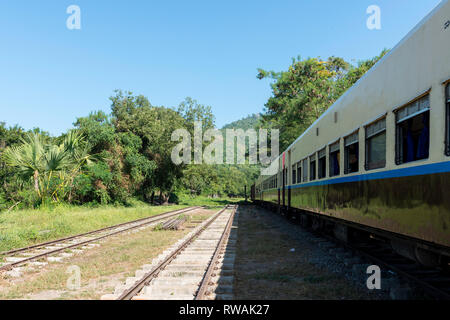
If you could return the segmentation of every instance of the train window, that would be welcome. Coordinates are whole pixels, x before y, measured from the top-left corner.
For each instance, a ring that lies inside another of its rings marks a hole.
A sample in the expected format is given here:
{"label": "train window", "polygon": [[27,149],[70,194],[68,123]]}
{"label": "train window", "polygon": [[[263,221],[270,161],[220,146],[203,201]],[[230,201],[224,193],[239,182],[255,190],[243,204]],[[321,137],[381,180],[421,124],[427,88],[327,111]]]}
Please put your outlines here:
{"label": "train window", "polygon": [[296,175],[297,177],[296,172],[296,165],[293,165],[292,168],[292,184],[296,184]]}
{"label": "train window", "polygon": [[384,168],[386,164],[386,118],[384,118],[366,127],[366,134],[365,165],[365,169],[370,170],[380,168]]}
{"label": "train window", "polygon": [[340,173],[340,143],[339,141],[335,143],[329,146],[329,173],[330,177],[338,176]]}
{"label": "train window", "polygon": [[429,158],[429,116],[430,104],[429,95],[426,95],[396,112],[396,165],[424,159]]}
{"label": "train window", "polygon": [[450,156],[450,83],[448,83],[446,87],[446,147],[445,154],[448,156]]}
{"label": "train window", "polygon": [[326,176],[326,150],[325,148],[318,152],[318,178],[321,179],[325,178]]}
{"label": "train window", "polygon": [[302,179],[302,171],[301,162],[300,160],[297,164],[297,183],[301,183]]}
{"label": "train window", "polygon": [[316,179],[316,156],[314,153],[314,155],[310,157],[310,181],[312,181]]}
{"label": "train window", "polygon": [[305,159],[303,161],[303,182],[307,182],[308,180],[308,161],[309,160]]}
{"label": "train window", "polygon": [[360,171],[359,170],[359,137],[358,131],[345,138],[344,143],[345,147],[344,151],[345,161],[344,174],[348,174]]}

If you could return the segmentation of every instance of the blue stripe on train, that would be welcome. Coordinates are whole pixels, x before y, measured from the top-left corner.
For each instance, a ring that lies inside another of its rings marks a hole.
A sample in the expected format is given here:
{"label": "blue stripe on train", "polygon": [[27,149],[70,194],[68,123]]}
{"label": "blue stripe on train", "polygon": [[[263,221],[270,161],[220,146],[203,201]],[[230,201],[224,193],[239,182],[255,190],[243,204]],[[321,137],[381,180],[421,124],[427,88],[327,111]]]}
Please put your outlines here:
{"label": "blue stripe on train", "polygon": [[317,181],[299,185],[289,186],[285,187],[288,189],[293,189],[306,187],[327,185],[352,182],[372,180],[395,178],[411,176],[417,176],[431,174],[450,172],[450,161],[444,162],[411,167],[400,169],[391,170],[367,174],[358,175],[326,180]]}

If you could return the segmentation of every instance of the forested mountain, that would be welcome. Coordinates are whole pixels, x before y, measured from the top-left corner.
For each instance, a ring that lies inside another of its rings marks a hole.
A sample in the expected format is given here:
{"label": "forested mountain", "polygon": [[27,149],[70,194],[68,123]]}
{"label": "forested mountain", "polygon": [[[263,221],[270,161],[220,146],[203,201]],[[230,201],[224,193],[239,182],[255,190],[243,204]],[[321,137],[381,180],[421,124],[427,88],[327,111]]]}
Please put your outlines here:
{"label": "forested mountain", "polygon": [[223,126],[222,129],[241,129],[246,130],[251,128],[255,128],[258,124],[261,118],[261,114],[253,114],[246,117],[236,121],[230,123]]}

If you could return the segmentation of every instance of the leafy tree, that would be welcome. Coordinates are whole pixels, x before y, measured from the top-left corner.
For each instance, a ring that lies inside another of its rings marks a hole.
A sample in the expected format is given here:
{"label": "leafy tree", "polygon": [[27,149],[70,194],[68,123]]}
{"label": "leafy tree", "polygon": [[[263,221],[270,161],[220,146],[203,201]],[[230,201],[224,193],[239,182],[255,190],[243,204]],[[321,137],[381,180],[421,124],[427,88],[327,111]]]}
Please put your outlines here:
{"label": "leafy tree", "polygon": [[193,195],[209,194],[213,194],[217,192],[214,187],[218,185],[218,179],[217,170],[214,170],[213,166],[204,164],[200,165],[193,165],[189,166],[184,170],[183,175],[182,181],[187,190]]}
{"label": "leafy tree", "polygon": [[19,193],[22,187],[18,182],[15,176],[16,174],[14,169],[6,165],[3,155],[1,156],[5,149],[9,146],[13,146],[19,143],[21,138],[24,136],[25,132],[22,128],[17,125],[16,126],[7,128],[5,123],[0,122],[0,181],[1,185],[0,192],[0,210],[20,202],[24,199],[20,197]]}
{"label": "leafy tree", "polygon": [[152,202],[156,191],[160,191],[160,196],[164,202],[168,202],[168,197],[177,179],[181,178],[182,174],[182,168],[174,164],[171,160],[171,150],[177,144],[171,141],[172,132],[183,127],[185,121],[179,113],[172,109],[152,106],[146,97],[142,96],[135,96],[130,92],[124,93],[121,91],[116,91],[116,95],[110,98],[112,102],[112,111],[113,121],[116,131],[120,133],[131,133],[140,138],[142,143],[141,152],[148,160],[153,162],[155,166],[148,165],[147,168],[155,168],[151,174],[147,172],[142,182],[142,196],[147,200]]}
{"label": "leafy tree", "polygon": [[7,147],[3,153],[3,158],[6,164],[15,169],[17,177],[24,182],[32,180],[34,190],[41,201],[50,198],[55,201],[59,201],[60,196],[64,197],[66,195],[67,187],[72,185],[74,177],[78,174],[82,166],[90,162],[90,156],[84,146],[84,139],[77,131],[71,131],[66,136],[61,144],[57,145],[49,143],[46,138],[39,134],[35,133],[28,133],[21,140],[21,145]]}
{"label": "leafy tree", "polygon": [[303,60],[299,57],[293,60],[291,65],[287,71],[277,73],[272,71],[258,70],[257,79],[271,78],[275,81],[271,84],[273,95],[265,105],[265,112],[262,125],[267,128],[280,128],[280,148],[285,149],[300,135],[349,88],[358,80],[377,62],[388,52],[384,50],[380,55],[372,59],[362,61],[355,67],[346,62],[342,58],[332,57],[325,61],[318,58],[310,58]]}
{"label": "leafy tree", "polygon": [[[125,203],[133,196],[139,196],[142,186],[146,179],[150,178],[155,168],[155,164],[142,154],[142,139],[130,132],[117,132],[112,120],[109,116],[102,112],[98,111],[84,118],[79,118],[75,124],[88,138],[88,142],[91,152],[98,153],[100,160],[98,164],[89,169],[86,177],[81,180],[85,183],[80,186],[80,190],[75,190],[79,197],[79,201],[96,201],[101,203],[118,202]],[[85,190],[95,190],[89,195]]]}
{"label": "leafy tree", "polygon": [[194,133],[194,122],[198,121],[202,123],[203,134],[206,130],[215,128],[215,118],[213,114],[210,106],[206,106],[198,103],[197,100],[187,97],[178,107],[178,112],[185,120],[185,128],[191,133],[192,137]]}

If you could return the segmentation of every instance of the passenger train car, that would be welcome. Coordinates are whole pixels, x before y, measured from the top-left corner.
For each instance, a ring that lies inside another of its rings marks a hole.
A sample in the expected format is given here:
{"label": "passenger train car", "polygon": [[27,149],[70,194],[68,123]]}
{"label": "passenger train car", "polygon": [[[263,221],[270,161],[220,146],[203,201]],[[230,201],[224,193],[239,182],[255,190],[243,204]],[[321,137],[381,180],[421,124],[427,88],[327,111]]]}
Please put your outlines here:
{"label": "passenger train car", "polygon": [[450,1],[445,0],[417,25],[407,36],[325,112],[322,116],[282,153],[274,163],[278,168],[278,173],[272,176],[260,176],[252,187],[251,194],[252,200],[270,206],[317,227],[331,224],[337,237],[348,242],[351,234],[360,232],[379,237],[390,242],[396,251],[425,265],[434,266],[450,263],[450,21]]}

